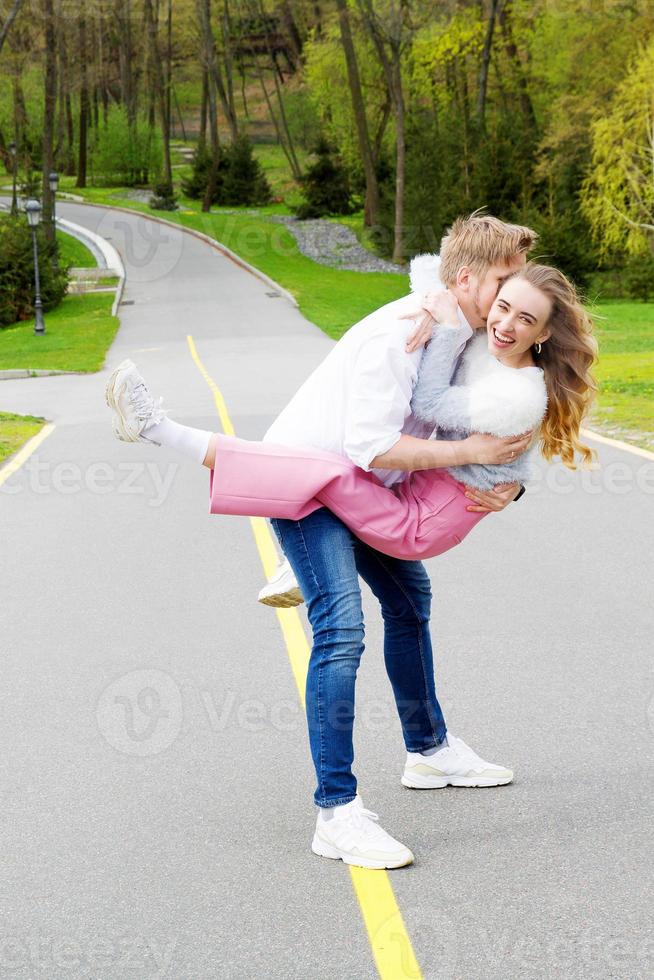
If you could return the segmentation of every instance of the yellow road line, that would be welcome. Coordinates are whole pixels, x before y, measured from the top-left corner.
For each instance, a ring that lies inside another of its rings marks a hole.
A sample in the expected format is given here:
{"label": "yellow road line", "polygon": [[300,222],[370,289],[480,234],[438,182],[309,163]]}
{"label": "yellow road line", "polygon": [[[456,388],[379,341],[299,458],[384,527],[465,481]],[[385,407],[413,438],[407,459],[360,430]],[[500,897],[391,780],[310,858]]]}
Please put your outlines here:
{"label": "yellow road line", "polygon": [[0,486],[22,466],[38,447],[51,433],[55,427],[52,423],[47,423],[43,427],[36,435],[29,439],[17,454],[4,466],[0,470]]}
{"label": "yellow road line", "polygon": [[[422,974],[418,964],[387,873],[383,871],[349,867],[351,879],[359,904],[381,980],[421,980]],[[310,652],[309,645],[296,609],[276,609],[301,702],[305,708],[306,676]],[[269,578],[277,563],[277,554],[268,525],[263,518],[249,518],[265,575]],[[199,356],[192,335],[186,335],[192,359],[212,392],[223,430],[228,436],[235,433],[222,393],[205,368]]]}
{"label": "yellow road line", "polygon": [[650,460],[654,460],[654,453],[649,451],[622,441],[601,435],[591,430],[582,428],[579,433],[584,437],[623,450]]}

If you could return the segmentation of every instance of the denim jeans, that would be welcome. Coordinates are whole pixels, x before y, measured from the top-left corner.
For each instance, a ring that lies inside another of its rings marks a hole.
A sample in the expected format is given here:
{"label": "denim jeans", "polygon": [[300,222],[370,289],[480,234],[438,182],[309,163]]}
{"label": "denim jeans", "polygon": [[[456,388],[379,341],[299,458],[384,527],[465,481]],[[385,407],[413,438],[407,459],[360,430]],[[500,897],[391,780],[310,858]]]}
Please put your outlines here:
{"label": "denim jeans", "polygon": [[431,594],[429,578],[421,562],[395,559],[378,552],[359,541],[332,512],[323,507],[300,521],[273,519],[272,524],[281,545],[294,570],[303,593],[313,634],[313,644],[306,682],[306,706],[310,745],[317,778],[314,800],[318,806],[328,807],[346,803],[355,798],[357,783],[352,771],[355,680],[364,645],[364,628],[359,575],[367,583],[379,601],[384,622],[384,660],[399,715],[406,749],[417,752],[439,745],[445,738],[446,726],[436,694],[429,625]]}

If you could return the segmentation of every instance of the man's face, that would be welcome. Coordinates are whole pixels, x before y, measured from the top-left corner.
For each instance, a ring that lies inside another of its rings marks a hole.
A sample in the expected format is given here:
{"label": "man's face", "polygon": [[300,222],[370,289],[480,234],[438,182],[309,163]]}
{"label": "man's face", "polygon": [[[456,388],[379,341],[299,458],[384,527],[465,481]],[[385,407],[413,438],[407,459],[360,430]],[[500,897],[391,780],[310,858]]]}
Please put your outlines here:
{"label": "man's face", "polygon": [[457,296],[460,306],[468,322],[473,329],[478,329],[486,326],[487,317],[501,287],[508,277],[525,266],[527,257],[522,253],[516,255],[508,262],[489,266],[482,280],[466,267],[458,271],[457,286],[453,291]]}

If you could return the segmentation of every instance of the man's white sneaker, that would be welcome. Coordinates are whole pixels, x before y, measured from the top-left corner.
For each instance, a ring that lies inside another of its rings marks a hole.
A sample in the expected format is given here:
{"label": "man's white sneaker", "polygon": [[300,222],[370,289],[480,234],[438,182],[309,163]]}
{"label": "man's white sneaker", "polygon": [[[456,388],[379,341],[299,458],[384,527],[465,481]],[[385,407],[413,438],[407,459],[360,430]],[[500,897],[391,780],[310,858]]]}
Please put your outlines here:
{"label": "man's white sneaker", "polygon": [[285,608],[297,606],[305,601],[293,571],[286,557],[280,564],[272,578],[259,592],[258,601],[269,606]]}
{"label": "man's white sneaker", "polygon": [[461,739],[447,732],[447,745],[430,755],[409,752],[401,780],[402,785],[410,788],[433,789],[445,787],[449,785],[459,787],[487,787],[505,785],[513,780],[512,770],[484,761]]}
{"label": "man's white sneaker", "polygon": [[323,807],[319,811],[311,851],[320,856],[341,860],[347,864],[372,869],[385,869],[398,868],[413,863],[414,856],[411,850],[393,838],[376,823],[378,815],[364,808],[361,797],[357,795],[354,800],[345,805],[328,809],[326,816]]}
{"label": "man's white sneaker", "polygon": [[114,433],[118,439],[128,442],[148,441],[141,434],[146,427],[159,423],[167,415],[161,406],[162,398],[155,402],[144,380],[131,360],[125,359],[112,373],[107,384],[105,394],[107,403],[114,413],[112,422]]}

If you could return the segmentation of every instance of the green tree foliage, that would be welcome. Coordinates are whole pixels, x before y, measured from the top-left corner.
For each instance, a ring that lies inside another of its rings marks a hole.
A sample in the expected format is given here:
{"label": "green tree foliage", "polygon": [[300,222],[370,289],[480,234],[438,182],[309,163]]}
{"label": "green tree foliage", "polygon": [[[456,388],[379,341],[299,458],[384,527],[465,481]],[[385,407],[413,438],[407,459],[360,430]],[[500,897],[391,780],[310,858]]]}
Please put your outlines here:
{"label": "green tree foliage", "polygon": [[94,183],[100,185],[121,184],[127,186],[144,183],[161,172],[162,162],[162,146],[159,132],[140,119],[133,127],[128,124],[127,111],[125,107],[118,105],[111,107],[107,115],[106,123],[102,123],[93,133],[90,145],[90,169]]}
{"label": "green tree foliage", "polygon": [[[248,206],[269,204],[272,196],[271,189],[260,164],[254,156],[251,142],[246,137],[242,136],[221,149],[220,154],[215,192],[211,203],[228,206],[244,205]],[[190,176],[182,181],[182,189],[184,194],[193,199],[203,199],[207,188],[212,165],[212,154],[206,146],[200,145],[194,155],[192,172]]]}
{"label": "green tree foliage", "polygon": [[583,207],[603,255],[623,248],[634,256],[654,249],[654,40],[632,62],[625,77],[617,88],[607,115],[596,119],[592,125],[592,160],[590,172],[583,186]]}

